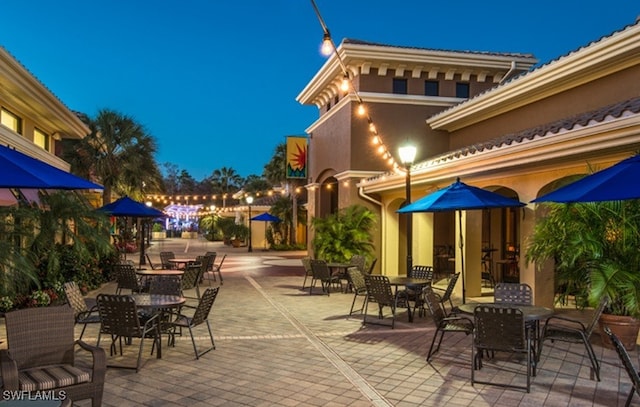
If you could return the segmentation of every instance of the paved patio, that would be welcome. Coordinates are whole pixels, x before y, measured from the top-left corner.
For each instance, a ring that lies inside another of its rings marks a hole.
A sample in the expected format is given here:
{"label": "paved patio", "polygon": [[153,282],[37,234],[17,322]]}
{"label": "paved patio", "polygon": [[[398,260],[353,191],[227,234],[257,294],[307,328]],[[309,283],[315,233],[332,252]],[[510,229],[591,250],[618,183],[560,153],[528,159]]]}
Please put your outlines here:
{"label": "paved patio", "polygon": [[[103,406],[397,406],[401,407],[420,406],[608,406],[623,405],[631,385],[613,350],[604,349],[595,338],[595,349],[602,362],[602,382],[590,380],[590,364],[582,346],[555,345],[544,349],[536,377],[532,379],[531,393],[492,386],[470,384],[471,337],[463,334],[446,335],[441,349],[428,364],[425,359],[434,330],[430,317],[416,318],[414,323],[408,323],[406,313],[399,314],[394,330],[384,326],[362,325],[361,316],[347,317],[353,294],[310,295],[301,289],[303,271],[298,259],[303,253],[256,252],[223,247],[216,243],[167,239],[154,245],[149,251],[152,259],[157,262],[160,250],[173,250],[177,253],[200,254],[207,250],[230,253],[223,268],[224,282],[210,316],[217,348],[196,361],[188,335],[178,338],[174,348],[164,348],[161,361],[150,355],[151,341],[147,344],[141,372],[118,369],[108,369]],[[524,377],[520,364],[497,359],[511,371],[496,370],[493,363],[486,363],[480,374],[483,378],[522,381]],[[134,362],[138,341],[127,347],[125,359]],[[89,326],[84,340],[95,344],[97,328]],[[206,345],[205,331],[199,330],[198,344]],[[114,285],[106,285],[102,290],[115,292]],[[631,355],[636,362],[639,356],[635,350]],[[640,405],[640,397],[633,400]]]}

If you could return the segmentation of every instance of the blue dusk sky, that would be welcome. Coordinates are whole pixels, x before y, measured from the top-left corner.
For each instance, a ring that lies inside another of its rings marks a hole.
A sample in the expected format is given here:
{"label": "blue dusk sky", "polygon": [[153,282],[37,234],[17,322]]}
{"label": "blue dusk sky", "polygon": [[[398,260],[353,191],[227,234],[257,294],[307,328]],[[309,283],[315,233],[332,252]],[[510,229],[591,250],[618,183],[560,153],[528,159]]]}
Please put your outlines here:
{"label": "blue dusk sky", "polygon": [[[172,162],[199,181],[220,167],[231,167],[241,175],[260,174],[279,143],[288,135],[301,135],[318,116],[316,107],[299,105],[295,98],[326,60],[318,52],[323,33],[310,0],[3,0],[0,43],[68,107],[95,117],[99,109],[111,109],[132,116],[158,141],[157,163]],[[640,14],[640,3],[636,0],[541,0],[530,2],[493,1],[489,3],[461,0],[455,2],[415,0],[394,3],[387,0],[317,0],[317,5],[337,45],[345,38],[397,45],[440,49],[532,53],[542,64],[633,23]]]}

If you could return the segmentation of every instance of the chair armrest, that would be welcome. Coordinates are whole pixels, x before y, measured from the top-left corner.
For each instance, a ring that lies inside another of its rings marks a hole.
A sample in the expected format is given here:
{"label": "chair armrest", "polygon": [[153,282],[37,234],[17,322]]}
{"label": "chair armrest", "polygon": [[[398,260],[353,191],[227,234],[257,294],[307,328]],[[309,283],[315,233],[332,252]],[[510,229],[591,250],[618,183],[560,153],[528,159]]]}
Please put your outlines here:
{"label": "chair armrest", "polygon": [[92,382],[97,383],[104,382],[106,374],[106,354],[105,350],[99,347],[94,346],[90,345],[83,341],[76,340],[76,344],[82,349],[91,353],[93,361],[92,366]]}
{"label": "chair armrest", "polygon": [[[547,318],[545,323],[545,327],[548,326],[556,326],[562,328],[574,330],[578,330],[579,329],[583,331],[586,330],[585,325],[581,322],[575,319],[561,316],[557,315],[554,315]],[[565,322],[570,324],[563,324],[554,325],[552,321],[556,320]],[[573,326],[568,325],[571,324],[578,325],[580,328]]]}
{"label": "chair armrest", "polygon": [[0,350],[0,373],[2,377],[2,386],[4,390],[19,390],[19,380],[17,364],[15,360],[11,356],[9,350]]}

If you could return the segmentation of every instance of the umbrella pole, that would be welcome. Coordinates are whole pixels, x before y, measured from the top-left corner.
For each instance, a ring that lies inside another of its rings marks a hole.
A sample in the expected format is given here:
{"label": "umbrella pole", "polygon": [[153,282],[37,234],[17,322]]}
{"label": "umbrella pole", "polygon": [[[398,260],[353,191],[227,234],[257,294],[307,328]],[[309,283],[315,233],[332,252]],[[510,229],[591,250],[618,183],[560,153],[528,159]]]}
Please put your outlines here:
{"label": "umbrella pole", "polygon": [[458,211],[459,217],[459,221],[460,237],[459,235],[460,240],[459,243],[461,263],[462,290],[462,304],[465,304],[466,300],[465,277],[464,253],[463,250],[464,243],[463,239],[464,239],[462,227],[462,215],[461,210]]}

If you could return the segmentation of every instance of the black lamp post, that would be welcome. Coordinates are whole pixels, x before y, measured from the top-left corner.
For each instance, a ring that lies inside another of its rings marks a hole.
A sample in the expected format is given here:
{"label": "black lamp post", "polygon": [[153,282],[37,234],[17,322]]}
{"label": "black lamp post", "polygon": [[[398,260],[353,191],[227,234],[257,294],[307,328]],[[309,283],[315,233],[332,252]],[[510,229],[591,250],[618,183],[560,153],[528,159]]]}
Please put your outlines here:
{"label": "black lamp post", "polygon": [[[405,170],[406,174],[405,179],[405,206],[411,204],[411,179],[410,168],[414,161],[416,154],[416,147],[412,145],[407,145],[399,148],[399,153],[401,161],[405,166]],[[406,248],[407,256],[407,276],[412,277],[412,213],[406,213],[406,228],[407,250]]]}
{"label": "black lamp post", "polygon": [[253,197],[251,196],[246,196],[246,201],[248,205],[249,223],[248,252],[252,252],[253,251],[252,244],[252,230],[251,209],[251,205],[253,201]]}

